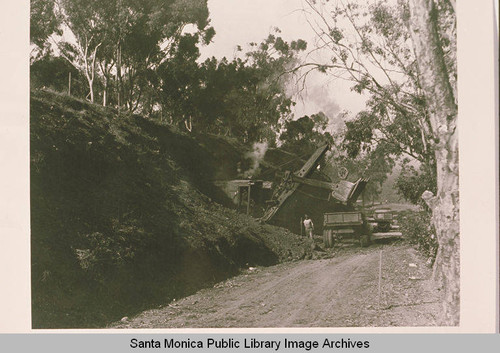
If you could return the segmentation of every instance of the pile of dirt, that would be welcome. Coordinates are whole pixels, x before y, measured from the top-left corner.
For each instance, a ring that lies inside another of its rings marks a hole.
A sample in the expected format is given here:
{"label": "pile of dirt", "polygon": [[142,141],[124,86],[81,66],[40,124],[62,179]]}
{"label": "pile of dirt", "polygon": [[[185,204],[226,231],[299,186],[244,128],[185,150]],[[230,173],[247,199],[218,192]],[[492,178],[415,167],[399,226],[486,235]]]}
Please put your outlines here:
{"label": "pile of dirt", "polygon": [[258,224],[255,220],[230,209],[231,202],[212,181],[236,175],[235,163],[250,163],[245,156],[247,149],[231,140],[212,136],[194,138],[157,122],[47,91],[32,91],[31,96],[31,179],[32,315],[34,328],[99,327],[122,316],[179,298],[233,275],[250,266],[267,265],[311,256],[311,248],[304,239],[284,229]]}

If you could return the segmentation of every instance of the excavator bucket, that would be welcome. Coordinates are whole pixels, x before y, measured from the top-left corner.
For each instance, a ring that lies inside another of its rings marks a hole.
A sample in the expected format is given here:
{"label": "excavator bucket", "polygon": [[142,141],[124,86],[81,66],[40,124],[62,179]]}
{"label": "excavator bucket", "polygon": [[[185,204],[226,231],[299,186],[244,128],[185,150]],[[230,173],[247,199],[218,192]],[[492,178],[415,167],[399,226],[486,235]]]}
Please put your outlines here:
{"label": "excavator bucket", "polygon": [[368,180],[363,178],[359,178],[356,182],[353,183],[346,180],[343,180],[337,183],[334,189],[331,194],[333,198],[343,203],[350,204],[354,203],[362,192],[366,186]]}
{"label": "excavator bucket", "polygon": [[364,190],[369,180],[368,178],[361,178],[356,181],[351,193],[349,196],[347,203],[355,203],[358,198]]}

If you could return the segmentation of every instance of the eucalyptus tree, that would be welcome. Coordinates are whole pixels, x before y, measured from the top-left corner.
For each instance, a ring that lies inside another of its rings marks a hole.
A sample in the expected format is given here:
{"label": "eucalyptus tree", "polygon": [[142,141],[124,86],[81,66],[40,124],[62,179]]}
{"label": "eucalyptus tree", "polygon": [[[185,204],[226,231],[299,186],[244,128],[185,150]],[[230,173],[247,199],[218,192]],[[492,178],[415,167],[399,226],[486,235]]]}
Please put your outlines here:
{"label": "eucalyptus tree", "polygon": [[123,94],[123,102],[130,111],[147,112],[151,110],[154,103],[151,99],[158,81],[156,71],[162,63],[173,58],[175,54],[173,51],[183,36],[185,30],[188,25],[195,27],[195,33],[201,40],[199,44],[208,44],[215,33],[209,25],[209,14],[206,0],[170,0],[166,1],[160,0],[121,0],[123,6],[127,4],[127,12],[122,8],[121,22],[127,24],[122,31],[119,42],[119,55],[118,60],[122,77],[120,90]]}
{"label": "eucalyptus tree", "polygon": [[236,137],[247,143],[265,140],[273,145],[283,122],[291,118],[291,107],[293,103],[286,91],[287,76],[281,75],[295,60],[297,53],[306,48],[306,43],[300,40],[287,43],[275,32],[260,43],[251,43],[248,52],[240,48],[238,57],[231,60],[210,58],[199,64],[197,62],[200,55],[197,44],[200,39],[197,35],[184,35],[179,42],[172,46],[172,57],[161,64],[158,71],[160,80],[160,90],[163,113],[174,124],[186,127],[191,131],[201,131]]}
{"label": "eucalyptus tree", "polygon": [[420,172],[428,183],[423,198],[432,210],[434,223],[440,245],[435,264],[435,278],[440,280],[447,294],[443,323],[458,324],[458,258],[459,238],[458,215],[458,147],[456,127],[456,24],[453,0],[403,0],[393,1],[383,0],[363,5],[348,1],[304,0],[306,13],[317,38],[317,50],[330,53],[329,60],[325,62],[306,62],[294,69],[318,70],[352,82],[352,90],[367,97],[366,109],[346,124],[347,130],[343,145],[350,156],[382,150],[388,155],[405,155],[421,161],[423,168]]}
{"label": "eucalyptus tree", "polygon": [[48,38],[54,34],[61,34],[60,25],[60,18],[56,15],[55,8],[55,0],[30,0],[30,43],[35,46],[40,51],[46,48],[48,43]]}
{"label": "eucalyptus tree", "polygon": [[71,34],[69,40],[57,42],[61,54],[84,74],[88,81],[90,101],[95,101],[94,83],[99,79],[104,89],[101,95],[105,105],[108,100],[108,90],[115,84],[116,97],[115,101],[118,106],[123,106],[132,111],[142,111],[151,78],[159,64],[168,59],[170,46],[177,41],[188,24],[192,24],[207,37],[213,36],[213,30],[209,26],[207,0],[112,0],[103,2],[92,0],[57,0],[59,13],[65,28]]}
{"label": "eucalyptus tree", "polygon": [[106,37],[108,30],[110,12],[103,2],[95,0],[87,0],[83,1],[75,0],[59,0],[58,4],[61,18],[64,24],[74,37],[74,41],[60,41],[58,45],[61,55],[84,74],[87,80],[89,88],[88,98],[93,103],[95,98],[94,85],[97,75],[98,50],[101,46],[106,43]]}
{"label": "eucalyptus tree", "polygon": [[[445,289],[444,314],[442,320],[445,325],[458,325],[460,317],[460,254],[459,193],[459,168],[457,118],[458,112],[456,94],[456,78],[453,71],[455,50],[447,51],[448,47],[454,48],[454,17],[451,17],[451,25],[446,33],[440,31],[439,3],[433,0],[410,0],[410,31],[419,72],[419,76],[426,103],[426,111],[429,120],[432,137],[432,147],[435,155],[437,174],[437,191],[436,195],[429,191],[424,192],[422,196],[431,209],[439,246],[434,269],[438,279]],[[448,0],[446,4],[450,13],[454,14],[454,1]]]}
{"label": "eucalyptus tree", "polygon": [[420,83],[415,59],[411,45],[411,40],[406,21],[409,15],[408,8],[402,1],[396,6],[384,0],[367,5],[340,1],[319,1],[305,0],[310,17],[310,23],[317,36],[317,47],[331,55],[328,62],[307,62],[302,67],[311,67],[342,79],[352,82],[351,90],[367,97],[366,109],[346,124],[349,132],[346,142],[351,153],[373,148],[378,145],[384,146],[387,151],[398,155],[404,154],[427,164],[433,164],[433,154],[429,146],[431,137],[429,120],[425,110],[425,101]]}

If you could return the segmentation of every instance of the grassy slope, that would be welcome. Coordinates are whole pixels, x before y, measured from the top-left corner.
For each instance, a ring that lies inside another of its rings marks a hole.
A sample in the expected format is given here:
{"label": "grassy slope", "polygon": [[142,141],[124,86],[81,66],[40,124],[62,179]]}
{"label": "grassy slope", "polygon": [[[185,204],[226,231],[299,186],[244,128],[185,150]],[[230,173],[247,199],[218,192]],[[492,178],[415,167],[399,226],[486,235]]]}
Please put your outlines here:
{"label": "grassy slope", "polygon": [[31,198],[32,260],[32,303],[34,328],[78,327],[100,327],[113,320],[190,293],[234,274],[242,267],[250,265],[270,265],[280,261],[301,258],[310,252],[301,238],[282,229],[260,224],[221,205],[227,201],[211,181],[232,175],[233,162],[244,157],[236,144],[221,139],[204,137],[201,144],[190,137],[138,116],[129,115],[51,92],[33,91],[31,98]]}

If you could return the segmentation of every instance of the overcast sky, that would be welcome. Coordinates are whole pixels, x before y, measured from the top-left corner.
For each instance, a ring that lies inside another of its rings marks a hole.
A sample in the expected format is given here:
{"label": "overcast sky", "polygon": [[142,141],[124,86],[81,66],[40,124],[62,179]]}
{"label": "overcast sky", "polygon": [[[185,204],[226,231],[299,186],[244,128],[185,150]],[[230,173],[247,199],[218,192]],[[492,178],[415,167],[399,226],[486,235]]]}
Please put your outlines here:
{"label": "overcast sky", "polygon": [[[303,9],[303,0],[208,0],[211,22],[216,31],[213,43],[202,49],[202,56],[207,57],[213,56],[233,58],[237,44],[244,46],[251,41],[259,43],[271,33],[274,27],[278,27],[284,40],[291,41],[299,38],[308,41],[308,51],[313,48],[314,38],[314,33],[307,22]],[[317,73],[310,76],[307,82],[307,91],[302,94],[302,101],[298,98],[295,114],[296,119],[305,114],[311,114],[322,111],[331,118],[335,118],[341,110],[348,110],[354,114],[364,108],[364,98],[358,94],[350,91],[350,84],[344,81],[334,80],[326,75]]]}

